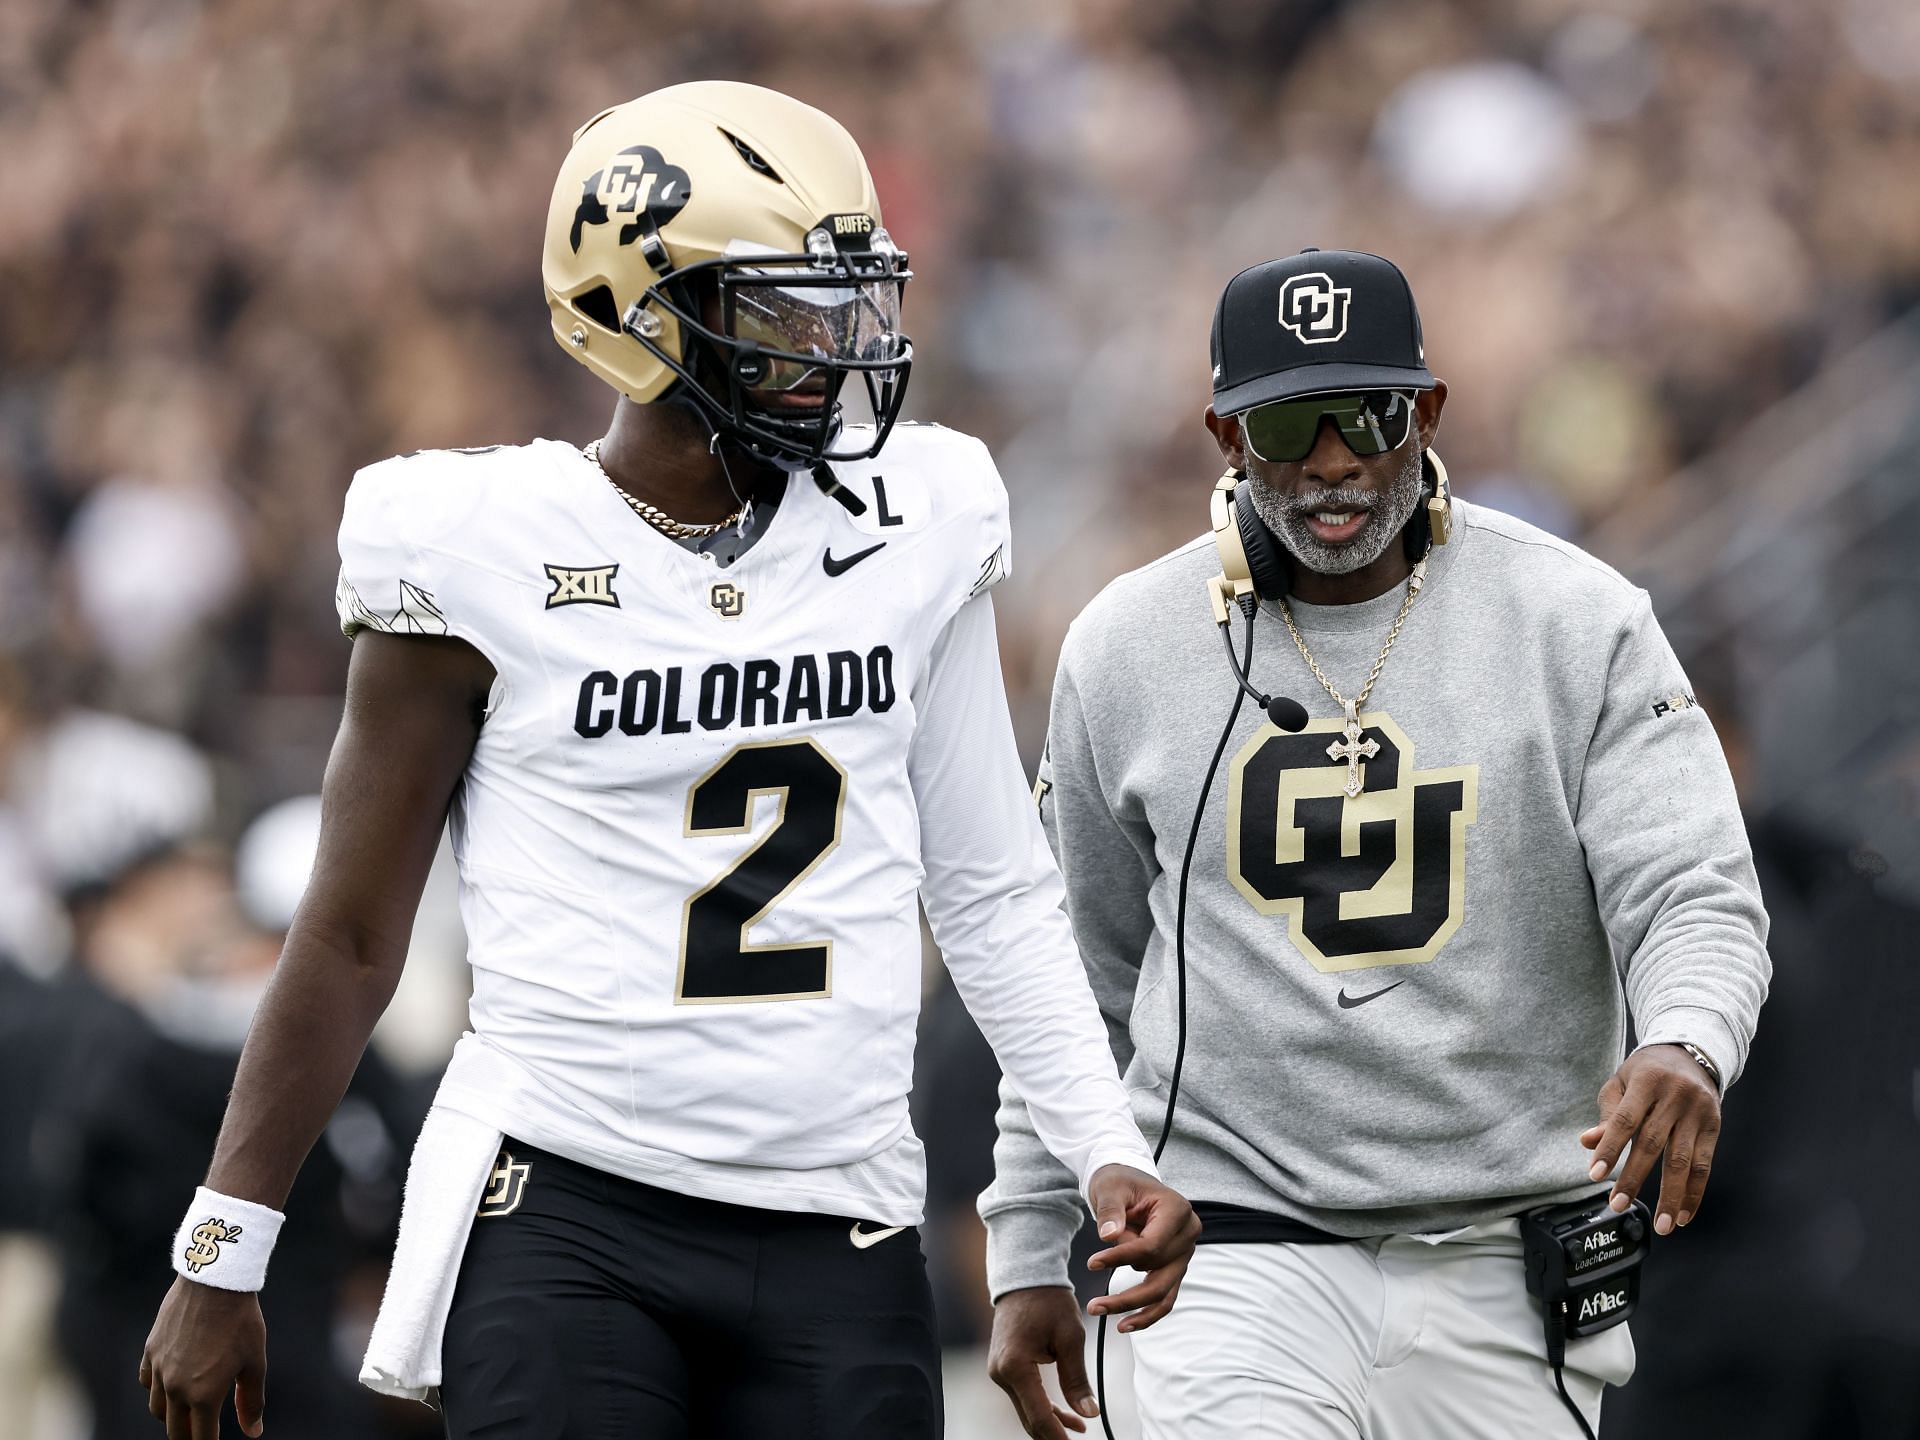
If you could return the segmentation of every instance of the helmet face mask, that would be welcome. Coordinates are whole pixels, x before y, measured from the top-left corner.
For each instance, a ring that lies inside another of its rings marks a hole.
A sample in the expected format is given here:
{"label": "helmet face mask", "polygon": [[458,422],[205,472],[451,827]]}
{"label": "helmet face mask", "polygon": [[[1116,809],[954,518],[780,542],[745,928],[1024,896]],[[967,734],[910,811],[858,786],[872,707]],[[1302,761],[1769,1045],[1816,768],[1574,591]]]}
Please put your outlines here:
{"label": "helmet face mask", "polygon": [[[555,337],[569,354],[636,404],[669,403],[692,409],[710,429],[768,463],[795,470],[829,460],[856,460],[877,454],[900,413],[913,349],[900,324],[900,297],[912,271],[882,226],[872,178],[853,138],[827,115],[777,92],[733,82],[693,82],[658,91],[604,112],[582,127],[556,181],[548,216],[543,274]],[[872,435],[836,451],[848,415],[871,411]]]}

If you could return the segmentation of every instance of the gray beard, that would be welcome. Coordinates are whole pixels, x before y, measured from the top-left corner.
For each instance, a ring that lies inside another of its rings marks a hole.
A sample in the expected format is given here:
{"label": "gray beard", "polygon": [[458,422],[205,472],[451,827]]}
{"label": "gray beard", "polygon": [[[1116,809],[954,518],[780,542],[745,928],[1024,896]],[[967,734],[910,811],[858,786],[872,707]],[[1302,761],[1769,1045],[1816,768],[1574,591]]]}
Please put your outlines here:
{"label": "gray beard", "polygon": [[[1423,475],[1422,450],[1410,446],[1405,465],[1388,488],[1379,493],[1351,488],[1331,488],[1303,495],[1282,493],[1250,472],[1247,487],[1255,511],[1298,562],[1317,573],[1329,575],[1349,574],[1375,562],[1400,533],[1419,504]],[[1366,508],[1371,514],[1356,537],[1341,545],[1326,545],[1314,536],[1304,519],[1310,512],[1330,506]]]}

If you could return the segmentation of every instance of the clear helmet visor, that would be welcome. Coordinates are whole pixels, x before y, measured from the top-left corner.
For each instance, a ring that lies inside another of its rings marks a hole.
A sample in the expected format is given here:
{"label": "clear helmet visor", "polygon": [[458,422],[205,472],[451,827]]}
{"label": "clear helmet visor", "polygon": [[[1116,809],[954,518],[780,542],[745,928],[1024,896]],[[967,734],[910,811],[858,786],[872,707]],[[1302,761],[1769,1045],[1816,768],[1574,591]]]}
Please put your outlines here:
{"label": "clear helmet visor", "polygon": [[853,285],[781,283],[791,277],[769,274],[762,280],[752,272],[735,272],[732,282],[731,338],[755,343],[767,353],[767,374],[748,388],[763,392],[787,392],[804,386],[823,370],[808,361],[885,362],[898,357],[901,342],[900,283],[896,280],[874,280]]}

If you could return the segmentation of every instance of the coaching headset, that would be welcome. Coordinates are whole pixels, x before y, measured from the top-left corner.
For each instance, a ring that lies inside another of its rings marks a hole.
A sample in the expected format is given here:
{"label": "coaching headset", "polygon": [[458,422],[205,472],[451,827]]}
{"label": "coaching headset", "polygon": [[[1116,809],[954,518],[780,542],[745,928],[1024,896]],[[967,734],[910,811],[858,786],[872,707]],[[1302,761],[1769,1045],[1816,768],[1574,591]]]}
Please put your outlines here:
{"label": "coaching headset", "polygon": [[[1211,499],[1212,534],[1220,558],[1221,574],[1206,582],[1213,613],[1225,641],[1228,662],[1243,693],[1257,701],[1275,727],[1297,733],[1308,720],[1304,707],[1292,699],[1261,694],[1251,686],[1246,667],[1250,663],[1253,613],[1260,600],[1278,600],[1290,589],[1290,564],[1285,549],[1251,504],[1240,502],[1239,489],[1246,481],[1245,473],[1229,469],[1216,484]],[[1423,453],[1423,498],[1402,531],[1402,542],[1409,564],[1420,564],[1432,546],[1449,543],[1452,525],[1449,484],[1444,464],[1432,449]],[[1229,632],[1232,609],[1238,607],[1248,624],[1246,662],[1235,657]]]}

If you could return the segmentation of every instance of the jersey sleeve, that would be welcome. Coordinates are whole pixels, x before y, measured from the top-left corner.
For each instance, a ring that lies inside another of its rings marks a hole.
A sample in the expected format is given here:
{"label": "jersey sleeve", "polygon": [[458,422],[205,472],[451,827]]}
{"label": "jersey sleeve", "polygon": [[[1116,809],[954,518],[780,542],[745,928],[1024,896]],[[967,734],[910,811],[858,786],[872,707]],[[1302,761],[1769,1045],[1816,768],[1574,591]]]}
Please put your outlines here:
{"label": "jersey sleeve", "polygon": [[341,564],[335,599],[341,630],[351,638],[363,629],[402,634],[445,635],[451,632],[444,604],[443,563],[419,544],[422,499],[406,459],[392,459],[358,471],[348,491],[338,538]]}
{"label": "jersey sleeve", "polygon": [[977,438],[951,431],[939,431],[944,441],[942,461],[934,478],[947,516],[940,544],[951,565],[948,618],[968,602],[988,592],[1011,576],[1012,555],[1008,494],[988,447]]}
{"label": "jersey sleeve", "polygon": [[[1133,1053],[1131,1018],[1142,965],[1154,926],[1148,895],[1158,872],[1151,833],[1143,823],[1121,819],[1103,789],[1072,660],[1083,631],[1069,631],[1055,682],[1047,743],[1035,789],[1035,804],[1063,876],[1066,909],[1118,1069],[1125,1073]],[[979,1198],[978,1208],[987,1230],[987,1277],[993,1299],[1023,1287],[1070,1285],[1067,1256],[1083,1218],[1074,1193],[1073,1177],[1050,1155],[1038,1136],[1026,1101],[1013,1086],[1001,1084],[992,1184]]]}
{"label": "jersey sleeve", "polygon": [[972,570],[966,599],[971,600],[984,594],[1010,577],[1012,570],[1012,551],[1008,495],[994,460],[984,443],[974,440],[972,445],[977,447],[979,492],[973,530],[975,541],[971,555],[978,559]]}
{"label": "jersey sleeve", "polygon": [[1007,709],[990,598],[968,601],[938,641],[918,701],[923,715],[908,761],[921,819],[921,847],[926,876],[922,894],[930,925],[958,990],[1031,1118],[1035,1135],[1082,1194],[1096,1170],[1117,1163],[1154,1174],[1154,1163],[1134,1118],[1062,904],[1063,889],[1020,765]]}

